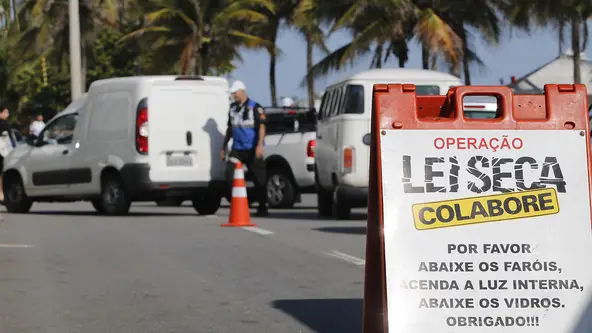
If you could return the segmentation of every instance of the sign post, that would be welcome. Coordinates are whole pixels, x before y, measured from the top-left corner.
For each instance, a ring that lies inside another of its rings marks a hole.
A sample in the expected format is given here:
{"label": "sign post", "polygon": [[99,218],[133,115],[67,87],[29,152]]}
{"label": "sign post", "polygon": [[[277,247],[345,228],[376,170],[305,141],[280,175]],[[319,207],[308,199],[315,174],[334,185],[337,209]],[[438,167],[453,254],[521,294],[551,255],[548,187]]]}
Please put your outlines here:
{"label": "sign post", "polygon": [[[446,96],[416,96],[414,85],[376,85],[374,89],[364,306],[364,333],[455,333],[459,332],[552,333],[592,333],[592,257],[590,142],[586,89],[584,85],[546,85],[544,95],[514,95],[508,87],[463,86],[450,89]],[[472,95],[495,96],[498,102],[498,116],[494,119],[468,119],[463,116],[463,97]]]}

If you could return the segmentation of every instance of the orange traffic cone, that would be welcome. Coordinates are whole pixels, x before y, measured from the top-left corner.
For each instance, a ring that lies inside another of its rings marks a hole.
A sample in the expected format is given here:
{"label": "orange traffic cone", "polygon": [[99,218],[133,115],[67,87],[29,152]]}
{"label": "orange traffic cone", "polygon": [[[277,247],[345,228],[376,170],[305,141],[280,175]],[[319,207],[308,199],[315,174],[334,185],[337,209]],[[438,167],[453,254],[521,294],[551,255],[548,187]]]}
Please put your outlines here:
{"label": "orange traffic cone", "polygon": [[251,223],[250,218],[249,205],[248,201],[246,184],[241,162],[237,161],[235,165],[234,178],[233,184],[229,218],[228,223],[221,225],[224,227],[252,227],[257,225]]}

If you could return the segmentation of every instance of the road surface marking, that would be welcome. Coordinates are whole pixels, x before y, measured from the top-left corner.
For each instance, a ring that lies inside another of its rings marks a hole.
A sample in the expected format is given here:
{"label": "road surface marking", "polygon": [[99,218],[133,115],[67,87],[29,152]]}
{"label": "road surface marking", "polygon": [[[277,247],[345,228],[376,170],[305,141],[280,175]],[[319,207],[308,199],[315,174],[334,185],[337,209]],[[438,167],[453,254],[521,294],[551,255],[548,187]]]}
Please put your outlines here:
{"label": "road surface marking", "polygon": [[243,229],[256,233],[262,235],[270,235],[275,233],[271,231],[257,227],[243,227]]}
{"label": "road surface marking", "polygon": [[342,260],[353,264],[358,266],[362,266],[365,265],[365,260],[357,257],[353,256],[337,251],[333,250],[335,251],[327,252],[323,252],[328,255]]}
{"label": "road surface marking", "polygon": [[32,245],[22,244],[0,244],[0,248],[30,248],[34,247]]}
{"label": "road surface marking", "polygon": [[206,218],[218,218],[218,216],[214,214],[215,215],[205,215]]}

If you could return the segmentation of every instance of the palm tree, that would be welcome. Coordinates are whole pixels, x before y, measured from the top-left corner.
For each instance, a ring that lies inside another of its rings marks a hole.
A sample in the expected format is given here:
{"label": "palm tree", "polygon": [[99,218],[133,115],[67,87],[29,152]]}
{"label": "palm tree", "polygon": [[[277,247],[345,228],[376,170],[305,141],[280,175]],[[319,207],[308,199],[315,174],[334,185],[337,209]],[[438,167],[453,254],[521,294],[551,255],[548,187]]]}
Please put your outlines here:
{"label": "palm tree", "polygon": [[270,42],[264,47],[268,54],[270,59],[269,64],[269,82],[271,98],[271,103],[273,107],[277,107],[276,69],[277,59],[282,51],[277,48],[276,44],[281,25],[283,23],[290,20],[293,16],[299,2],[298,0],[272,0],[274,4],[274,11],[266,10],[262,11],[268,19],[264,23],[252,28],[253,33]]}
{"label": "palm tree", "polygon": [[[485,66],[471,47],[471,41],[475,36],[471,36],[471,30],[476,31],[491,45],[497,45],[500,40],[501,31],[500,26],[500,20],[497,13],[499,3],[491,0],[464,0],[450,0],[450,3],[440,3],[440,6],[435,8],[439,16],[443,17],[450,25],[458,36],[460,37],[463,75],[465,84],[471,85],[470,64],[475,63],[481,66]],[[458,69],[460,64],[451,61],[451,67]],[[460,78],[460,70],[453,73]],[[476,6],[480,10],[473,10]]]}
{"label": "palm tree", "polygon": [[180,74],[191,74],[206,75],[210,72],[211,64],[211,55],[216,53],[215,48],[233,46],[231,53],[236,53],[235,47],[241,45],[249,47],[260,47],[268,44],[265,40],[245,31],[245,25],[266,22],[267,18],[261,11],[265,10],[273,12],[274,8],[270,0],[259,0],[181,1],[164,0],[151,2],[155,8],[146,15],[146,25],[124,36],[122,41],[138,38],[142,38],[151,48],[153,57],[158,60],[164,62],[172,58],[177,60]]}
{"label": "palm tree", "polygon": [[[17,14],[18,19],[25,28],[14,41],[13,54],[19,57],[18,65],[13,68],[14,73],[33,60],[37,60],[41,57],[48,56],[53,59],[52,63],[58,64],[58,68],[62,70],[67,62],[66,55],[69,51],[68,1],[36,0],[25,0]],[[83,91],[86,84],[87,53],[98,31],[103,28],[105,24],[113,25],[115,21],[114,0],[80,0],[80,18],[82,49],[82,77]]]}
{"label": "palm tree", "polygon": [[327,74],[330,70],[337,70],[349,63],[353,62],[361,55],[373,52],[375,60],[372,66],[377,67],[382,66],[382,56],[387,60],[389,55],[396,55],[399,59],[399,67],[404,66],[408,56],[408,43],[415,35],[432,54],[441,54],[451,61],[458,61],[462,53],[460,38],[451,25],[438,15],[436,11],[420,2],[409,0],[392,1],[384,0],[340,0],[328,2],[322,2],[318,0],[302,0],[308,2],[307,7],[325,17],[331,24],[330,34],[340,29],[346,29],[352,32],[352,41],[334,51],[315,65],[312,69],[310,74],[316,77]]}
{"label": "palm tree", "polygon": [[[324,33],[320,27],[321,23],[317,16],[315,16],[303,6],[305,5],[301,2],[290,19],[290,23],[297,28],[300,34],[304,37],[306,44],[306,65],[307,73],[310,73],[313,67],[313,56],[314,48],[317,47],[327,55],[329,52],[324,37]],[[305,81],[307,88],[309,107],[314,109],[315,101],[315,97],[314,78],[310,75],[306,74]]]}

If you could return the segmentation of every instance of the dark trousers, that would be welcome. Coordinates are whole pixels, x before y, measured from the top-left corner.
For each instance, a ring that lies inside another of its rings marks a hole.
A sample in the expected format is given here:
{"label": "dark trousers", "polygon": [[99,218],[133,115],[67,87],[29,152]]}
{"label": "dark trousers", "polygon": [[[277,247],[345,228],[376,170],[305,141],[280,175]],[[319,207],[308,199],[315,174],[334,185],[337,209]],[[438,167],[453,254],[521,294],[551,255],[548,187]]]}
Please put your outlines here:
{"label": "dark trousers", "polygon": [[[248,167],[248,172],[252,175],[255,188],[255,192],[256,198],[259,204],[259,209],[266,207],[267,196],[266,193],[266,169],[265,164],[262,158],[256,158],[255,154],[255,150],[239,151],[233,149],[228,156],[231,158],[235,158]],[[225,176],[231,192],[234,176],[235,165],[232,161],[228,161],[227,163]],[[231,194],[227,197],[231,198]]]}

